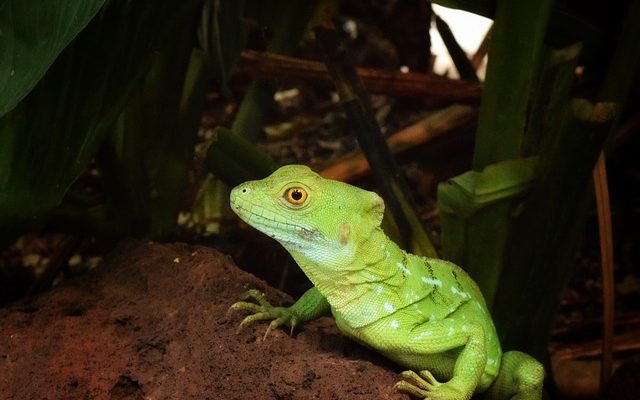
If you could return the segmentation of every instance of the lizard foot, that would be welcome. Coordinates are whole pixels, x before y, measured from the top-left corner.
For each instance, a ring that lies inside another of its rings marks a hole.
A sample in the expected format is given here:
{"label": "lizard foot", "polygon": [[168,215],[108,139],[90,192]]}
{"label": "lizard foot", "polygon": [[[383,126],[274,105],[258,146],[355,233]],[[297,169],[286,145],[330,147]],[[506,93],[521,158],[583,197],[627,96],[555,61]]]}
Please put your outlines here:
{"label": "lizard foot", "polygon": [[404,380],[397,382],[394,386],[395,389],[426,400],[458,400],[467,398],[459,391],[447,384],[439,382],[428,370],[423,370],[418,373],[411,370],[402,371],[401,375]]}
{"label": "lizard foot", "polygon": [[252,300],[255,302],[243,301],[237,302],[230,306],[228,313],[235,310],[247,311],[251,314],[244,318],[240,324],[238,330],[254,322],[262,320],[272,320],[267,329],[262,340],[265,340],[271,330],[275,329],[282,325],[291,326],[290,335],[292,333],[299,320],[298,316],[287,307],[279,307],[271,305],[263,293],[255,289],[250,289],[245,295],[245,300]]}

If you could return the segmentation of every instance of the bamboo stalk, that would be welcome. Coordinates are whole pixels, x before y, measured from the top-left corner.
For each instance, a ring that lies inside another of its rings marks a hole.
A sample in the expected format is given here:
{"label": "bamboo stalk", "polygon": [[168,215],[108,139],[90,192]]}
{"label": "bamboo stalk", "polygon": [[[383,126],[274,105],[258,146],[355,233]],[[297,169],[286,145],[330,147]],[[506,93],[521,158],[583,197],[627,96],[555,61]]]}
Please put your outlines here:
{"label": "bamboo stalk", "polygon": [[[477,116],[477,108],[463,105],[453,105],[437,111],[409,126],[393,134],[387,138],[388,147],[392,154],[397,154],[409,149],[433,140],[454,130],[472,123]],[[322,170],[320,174],[326,178],[344,181],[353,181],[369,173],[372,168],[362,152],[355,151],[337,160]]]}

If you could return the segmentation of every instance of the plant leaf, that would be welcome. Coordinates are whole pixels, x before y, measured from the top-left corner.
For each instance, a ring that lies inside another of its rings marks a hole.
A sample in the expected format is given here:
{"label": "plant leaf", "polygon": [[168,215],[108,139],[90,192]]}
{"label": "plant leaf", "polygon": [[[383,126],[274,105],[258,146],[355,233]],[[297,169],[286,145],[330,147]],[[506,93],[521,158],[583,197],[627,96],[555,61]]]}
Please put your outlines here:
{"label": "plant leaf", "polygon": [[133,90],[141,85],[161,45],[172,39],[175,30],[186,23],[193,25],[192,10],[201,4],[200,0],[177,2],[166,0],[153,2],[153,7],[146,1],[110,0],[87,28],[67,47],[31,93],[11,112],[0,119],[0,237],[6,237],[29,228],[28,222],[36,228],[43,221],[42,217],[58,205],[69,187],[89,165],[126,104]]}
{"label": "plant leaf", "polygon": [[232,95],[226,85],[234,66],[246,44],[247,33],[244,27],[243,19],[245,8],[245,0],[207,0],[204,5],[199,35],[202,46],[206,53],[213,78],[220,84],[222,93],[226,96]]}
{"label": "plant leaf", "polygon": [[0,0],[0,94],[0,117],[15,107],[21,99],[28,94],[45,73],[59,54],[69,43],[89,22],[102,6],[105,0]]}

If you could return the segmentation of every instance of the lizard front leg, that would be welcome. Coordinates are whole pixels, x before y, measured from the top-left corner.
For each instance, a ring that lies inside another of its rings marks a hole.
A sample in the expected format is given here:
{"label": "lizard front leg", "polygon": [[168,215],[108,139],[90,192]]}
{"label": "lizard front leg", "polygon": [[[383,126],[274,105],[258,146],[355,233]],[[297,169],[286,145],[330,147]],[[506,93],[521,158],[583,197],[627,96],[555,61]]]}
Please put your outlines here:
{"label": "lizard front leg", "polygon": [[271,305],[262,292],[254,289],[248,291],[246,296],[256,302],[241,301],[230,306],[229,311],[239,310],[251,312],[240,324],[240,328],[251,323],[261,320],[272,320],[267,329],[264,336],[265,340],[270,331],[282,325],[289,326],[292,332],[298,324],[315,319],[327,313],[330,309],[329,304],[324,296],[314,287],[308,290],[290,307],[280,307]]}
{"label": "lizard front leg", "polygon": [[411,329],[404,330],[398,329],[380,341],[380,350],[386,354],[404,354],[408,364],[430,364],[422,361],[434,355],[438,355],[453,349],[461,349],[454,364],[452,373],[447,382],[439,383],[428,369],[423,369],[417,373],[413,371],[406,371],[401,374],[404,380],[397,383],[395,387],[399,390],[430,400],[466,400],[470,399],[479,383],[485,368],[487,360],[487,353],[484,331],[480,325],[473,323],[464,323],[450,319],[446,319],[438,321],[426,322]]}

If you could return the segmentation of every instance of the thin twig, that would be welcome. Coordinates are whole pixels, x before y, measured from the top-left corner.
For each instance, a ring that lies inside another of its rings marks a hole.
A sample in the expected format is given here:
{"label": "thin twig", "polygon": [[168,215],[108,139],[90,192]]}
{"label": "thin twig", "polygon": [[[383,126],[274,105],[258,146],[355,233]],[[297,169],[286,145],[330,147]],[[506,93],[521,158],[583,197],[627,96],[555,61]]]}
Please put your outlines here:
{"label": "thin twig", "polygon": [[614,329],[614,278],[613,274],[614,262],[610,204],[604,153],[601,152],[593,172],[599,229],[602,270],[603,304],[603,329],[602,352],[602,360],[600,380],[600,387],[603,388],[610,378],[612,373]]}
{"label": "thin twig", "polygon": [[481,65],[484,58],[487,54],[490,40],[493,28],[493,23],[487,31],[483,39],[480,44],[471,58],[471,64],[476,72]]}

